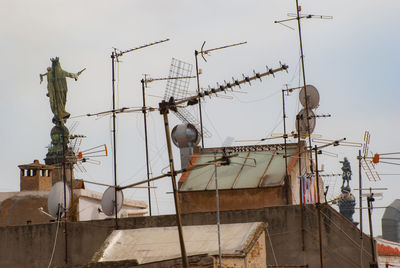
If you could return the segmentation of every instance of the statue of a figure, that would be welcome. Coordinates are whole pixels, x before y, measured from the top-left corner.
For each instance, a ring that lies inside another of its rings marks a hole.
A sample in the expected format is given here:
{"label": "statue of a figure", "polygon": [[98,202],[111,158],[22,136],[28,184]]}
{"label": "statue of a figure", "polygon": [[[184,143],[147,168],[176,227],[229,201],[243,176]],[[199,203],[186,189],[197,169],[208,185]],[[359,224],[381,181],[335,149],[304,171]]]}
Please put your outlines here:
{"label": "statue of a figure", "polygon": [[73,152],[70,152],[68,147],[69,139],[69,131],[65,125],[66,121],[71,115],[65,110],[67,99],[67,85],[66,78],[68,77],[77,80],[79,75],[86,69],[84,69],[77,73],[71,73],[64,71],[61,67],[58,57],[51,59],[52,66],[47,68],[47,73],[39,75],[41,84],[44,76],[47,76],[47,83],[48,81],[47,90],[48,88],[47,96],[49,97],[51,110],[54,115],[52,121],[55,125],[52,129],[50,134],[51,138],[51,144],[48,149],[48,152],[45,159],[46,164],[50,165],[54,164],[58,164],[62,162],[65,155],[73,155]]}
{"label": "statue of a figure", "polygon": [[341,168],[343,173],[342,174],[343,181],[342,188],[345,188],[345,183],[347,180],[347,184],[346,188],[350,188],[349,183],[351,179],[352,172],[351,171],[350,163],[346,157],[344,157],[344,161],[341,161],[339,162],[343,164],[342,168]]}
{"label": "statue of a figure", "polygon": [[64,71],[61,67],[58,57],[51,59],[52,63],[52,66],[47,68],[47,73],[43,74],[40,74],[40,81],[42,84],[43,76],[47,76],[48,87],[48,91],[47,96],[49,97],[51,109],[54,115],[53,120],[52,118],[53,123],[59,126],[63,125],[70,116],[70,115],[65,109],[66,102],[67,96],[67,86],[66,77],[73,78],[77,80],[79,75],[86,69],[84,69],[77,73],[71,73]]}

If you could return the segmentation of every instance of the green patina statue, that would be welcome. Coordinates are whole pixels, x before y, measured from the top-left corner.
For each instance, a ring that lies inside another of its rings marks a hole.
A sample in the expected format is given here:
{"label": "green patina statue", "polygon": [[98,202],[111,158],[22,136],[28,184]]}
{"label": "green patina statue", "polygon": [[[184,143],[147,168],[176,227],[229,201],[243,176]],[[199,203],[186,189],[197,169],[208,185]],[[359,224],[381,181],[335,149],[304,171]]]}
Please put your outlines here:
{"label": "green patina statue", "polygon": [[69,132],[65,126],[66,120],[71,116],[65,109],[67,98],[67,85],[66,78],[68,77],[77,80],[79,75],[86,69],[84,69],[77,73],[70,73],[62,69],[58,57],[51,59],[52,66],[47,68],[47,73],[43,74],[40,74],[40,83],[44,82],[42,77],[47,76],[47,81],[48,83],[47,88],[48,90],[47,95],[49,98],[51,109],[54,115],[52,121],[55,125],[51,131],[51,143],[45,160],[46,164],[50,164],[61,163],[64,151],[68,150]]}
{"label": "green patina statue", "polygon": [[58,57],[50,59],[52,62],[52,66],[47,68],[47,73],[43,74],[40,74],[40,81],[42,84],[43,76],[47,76],[48,87],[48,91],[47,96],[49,97],[51,109],[54,115],[52,120],[54,124],[59,125],[63,125],[70,116],[70,115],[65,109],[67,97],[67,86],[66,77],[73,78],[77,80],[79,75],[86,69],[84,69],[77,73],[71,73],[64,71],[61,67]]}

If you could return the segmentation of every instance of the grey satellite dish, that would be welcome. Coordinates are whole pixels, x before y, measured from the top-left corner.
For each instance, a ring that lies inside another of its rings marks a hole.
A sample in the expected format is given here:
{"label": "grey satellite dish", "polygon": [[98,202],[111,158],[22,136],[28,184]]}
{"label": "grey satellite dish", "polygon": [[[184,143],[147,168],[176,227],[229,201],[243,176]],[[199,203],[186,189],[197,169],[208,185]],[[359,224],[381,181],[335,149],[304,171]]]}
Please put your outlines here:
{"label": "grey satellite dish", "polygon": [[309,123],[309,132],[307,130],[307,116],[306,109],[302,109],[297,115],[299,119],[299,123],[296,122],[296,127],[297,133],[299,133],[302,138],[306,137],[308,133],[310,133],[310,134],[314,131],[315,127],[315,122],[316,122],[315,118],[315,114],[310,110],[308,110]]}
{"label": "grey satellite dish", "polygon": [[[103,213],[108,216],[112,216],[115,215],[115,187],[110,186],[104,193],[102,198],[101,205]],[[121,210],[123,203],[123,192],[121,191],[117,191],[117,213]]]}
{"label": "grey satellite dish", "polygon": [[55,218],[59,219],[64,215],[65,211],[69,208],[70,204],[71,197],[71,193],[70,189],[68,185],[65,185],[65,193],[66,205],[64,202],[64,183],[60,181],[53,185],[48,197],[48,206],[49,214]]}
{"label": "grey satellite dish", "polygon": [[299,98],[300,102],[305,109],[306,105],[306,97],[305,90],[306,92],[307,90],[307,105],[309,109],[314,109],[318,107],[319,105],[319,101],[320,99],[318,90],[313,86],[311,85],[306,85],[306,90],[304,89],[304,86],[301,90],[299,94]]}
{"label": "grey satellite dish", "polygon": [[181,124],[174,127],[171,134],[173,143],[179,148],[191,147],[200,143],[200,136],[198,131],[195,126],[189,123],[185,123],[187,124]]}

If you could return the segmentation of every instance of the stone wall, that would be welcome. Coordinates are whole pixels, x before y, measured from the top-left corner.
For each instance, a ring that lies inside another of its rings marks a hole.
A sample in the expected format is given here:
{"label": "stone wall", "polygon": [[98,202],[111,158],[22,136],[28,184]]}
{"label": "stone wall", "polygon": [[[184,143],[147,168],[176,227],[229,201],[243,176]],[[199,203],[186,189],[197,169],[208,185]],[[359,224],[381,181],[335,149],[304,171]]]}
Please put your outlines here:
{"label": "stone wall", "polygon": [[[303,209],[303,225],[301,220],[302,210],[299,206],[289,206],[271,207],[253,210],[225,211],[221,213],[221,223],[233,223],[262,221],[269,223],[265,238],[267,246],[267,264],[276,265],[301,265],[308,264],[310,268],[319,267],[319,255],[318,220],[316,206],[308,205]],[[50,260],[55,238],[57,223],[48,224],[17,226],[0,228],[0,267],[47,267]],[[370,242],[367,236],[363,234],[363,254],[361,254],[360,240],[360,232],[353,224],[331,208],[323,206],[321,215],[322,235],[322,255],[325,268],[350,267],[360,267],[361,255],[363,259],[363,267],[369,267],[369,262],[371,258]],[[94,254],[114,228],[114,219],[107,220],[67,223],[67,233],[68,247],[65,251],[64,224],[60,224],[52,267],[88,265]],[[118,224],[121,229],[127,229],[149,227],[172,226],[176,224],[175,215],[166,215],[162,216],[144,217],[118,219]],[[208,212],[182,215],[183,225],[200,225],[216,223],[216,213]],[[69,256],[67,266],[65,262],[65,253]]]}

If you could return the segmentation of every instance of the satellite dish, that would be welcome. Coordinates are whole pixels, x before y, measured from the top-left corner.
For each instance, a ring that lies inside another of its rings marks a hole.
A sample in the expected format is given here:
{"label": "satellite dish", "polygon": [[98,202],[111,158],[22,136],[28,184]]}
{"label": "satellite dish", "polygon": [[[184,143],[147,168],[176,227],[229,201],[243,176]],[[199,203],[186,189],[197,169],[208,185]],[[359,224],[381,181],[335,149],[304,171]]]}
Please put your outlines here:
{"label": "satellite dish", "polygon": [[191,147],[200,143],[200,135],[198,131],[195,126],[189,123],[184,123],[186,124],[181,124],[174,127],[171,134],[173,143],[179,148]]}
{"label": "satellite dish", "polygon": [[[104,193],[102,198],[101,205],[103,213],[108,216],[112,216],[115,215],[115,187],[110,186]],[[117,191],[117,213],[119,212],[122,207],[123,203],[123,192],[121,191]]]}
{"label": "satellite dish", "polygon": [[297,133],[299,133],[302,138],[306,137],[307,135],[312,133],[314,131],[315,127],[315,122],[316,122],[315,118],[315,114],[310,110],[308,110],[308,114],[309,118],[308,122],[309,126],[309,133],[307,130],[307,114],[306,109],[302,109],[298,114],[297,116],[299,119],[299,123],[296,122],[296,127]]}
{"label": "satellite dish", "polygon": [[59,219],[64,215],[65,211],[69,208],[70,204],[71,197],[71,193],[70,189],[68,185],[65,185],[65,187],[66,205],[64,202],[64,183],[60,181],[56,183],[55,183],[52,188],[48,197],[48,206],[49,214],[55,218]]}
{"label": "satellite dish", "polygon": [[306,92],[307,90],[307,105],[309,109],[314,109],[318,107],[319,105],[319,101],[320,99],[318,90],[313,86],[311,85],[306,85],[306,90],[304,88],[304,86],[301,90],[299,94],[299,98],[300,102],[305,109],[306,105],[306,95],[305,90]]}

